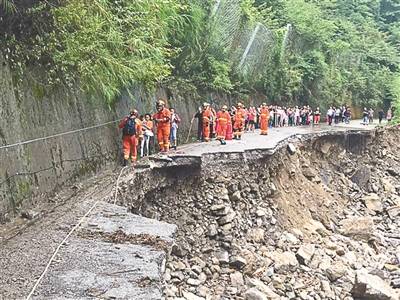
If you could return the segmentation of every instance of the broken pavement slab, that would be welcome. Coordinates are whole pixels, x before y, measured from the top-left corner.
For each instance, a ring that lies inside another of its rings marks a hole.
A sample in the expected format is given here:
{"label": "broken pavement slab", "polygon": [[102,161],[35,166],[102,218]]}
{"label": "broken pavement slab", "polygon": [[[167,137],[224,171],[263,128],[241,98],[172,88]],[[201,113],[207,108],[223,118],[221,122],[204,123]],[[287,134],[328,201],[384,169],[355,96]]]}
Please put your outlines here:
{"label": "broken pavement slab", "polygon": [[162,299],[162,280],[165,267],[165,259],[166,253],[163,247],[171,244],[176,230],[176,226],[131,214],[125,208],[107,203],[102,203],[101,207],[81,229],[61,250],[40,284],[34,295],[33,299],[90,299],[94,298],[121,299]]}

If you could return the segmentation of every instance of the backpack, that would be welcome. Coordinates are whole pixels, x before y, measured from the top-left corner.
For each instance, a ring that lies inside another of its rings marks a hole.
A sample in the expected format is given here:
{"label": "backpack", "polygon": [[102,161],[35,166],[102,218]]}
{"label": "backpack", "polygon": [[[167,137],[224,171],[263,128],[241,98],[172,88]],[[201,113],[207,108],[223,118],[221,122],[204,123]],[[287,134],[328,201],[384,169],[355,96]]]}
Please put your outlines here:
{"label": "backpack", "polygon": [[136,119],[128,118],[127,122],[126,122],[124,127],[123,130],[123,135],[126,135],[131,136],[136,135]]}

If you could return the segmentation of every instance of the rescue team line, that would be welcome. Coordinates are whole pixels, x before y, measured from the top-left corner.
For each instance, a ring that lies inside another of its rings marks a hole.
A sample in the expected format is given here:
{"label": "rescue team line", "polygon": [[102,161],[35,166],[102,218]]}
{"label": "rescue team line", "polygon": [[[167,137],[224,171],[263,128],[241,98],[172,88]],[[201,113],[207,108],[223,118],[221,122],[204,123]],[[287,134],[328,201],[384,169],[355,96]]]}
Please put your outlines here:
{"label": "rescue team line", "polygon": [[[263,103],[257,108],[253,106],[247,108],[241,103],[229,108],[224,104],[218,112],[209,104],[205,102],[192,117],[186,143],[189,141],[194,119],[198,118],[197,135],[197,141],[209,142],[214,138],[219,141],[222,145],[226,145],[226,141],[234,139],[240,140],[246,131],[254,132],[256,128],[260,130],[260,135],[268,135],[269,129],[273,127],[319,125],[321,121],[321,112],[318,106],[314,111],[310,106],[284,107]],[[132,109],[129,115],[123,118],[119,125],[122,130],[122,144],[124,161],[122,165],[126,166],[130,160],[134,163],[138,157],[137,148],[140,144],[140,158],[151,154],[153,146],[154,134],[156,136],[160,153],[166,153],[172,148],[176,150],[177,146],[177,131],[181,121],[179,116],[173,108],[167,108],[165,101],[160,99],[156,103],[156,113],[152,115],[148,113],[140,116],[136,109]],[[351,108],[346,105],[336,107],[330,106],[326,114],[326,121],[328,125],[343,123],[349,124],[352,116]],[[367,125],[373,122],[373,110],[364,108],[364,116],[363,124]],[[381,124],[383,114],[383,110],[378,119]],[[154,132],[152,127],[156,128]]]}
{"label": "rescue team line", "polygon": [[[156,127],[156,136],[160,152],[165,153],[169,151],[172,143],[172,147],[176,150],[177,130],[180,119],[173,108],[168,109],[164,101],[159,99],[156,104],[156,108],[157,112],[152,116],[152,120],[148,118],[149,114],[146,114],[146,119],[139,115],[137,109],[132,109],[129,115],[123,118],[119,124],[119,128],[122,129],[122,143],[124,160],[123,165],[126,166],[131,158],[134,163],[137,159],[137,148],[141,140],[141,156],[143,156],[143,141],[147,141],[147,154],[149,155],[148,141],[151,140],[153,125],[154,120]],[[217,113],[208,103],[204,103],[202,107],[199,111],[193,118],[191,124],[191,129],[195,116],[199,119],[198,138],[205,142],[209,142],[214,135],[221,145],[226,145],[226,140],[236,139],[240,140],[246,128],[247,121],[251,119],[250,126],[254,131],[256,117],[258,112],[255,108],[251,110],[246,110],[242,103],[238,103],[236,107],[228,112],[228,108],[225,104]],[[260,106],[259,115],[259,124],[261,131],[261,135],[268,135],[270,114],[266,102]]]}

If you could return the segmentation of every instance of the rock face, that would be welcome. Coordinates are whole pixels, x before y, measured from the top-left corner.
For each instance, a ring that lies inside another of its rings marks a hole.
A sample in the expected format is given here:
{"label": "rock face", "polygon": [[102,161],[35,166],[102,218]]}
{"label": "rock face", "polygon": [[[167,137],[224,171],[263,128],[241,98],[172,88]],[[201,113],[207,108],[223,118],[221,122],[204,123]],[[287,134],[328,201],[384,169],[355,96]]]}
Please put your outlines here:
{"label": "rock face", "polygon": [[[293,153],[284,144],[272,155],[258,151],[244,154],[224,154],[204,156],[198,169],[173,167],[170,172],[153,170],[151,174],[155,178],[150,182],[158,182],[157,187],[140,189],[142,182],[148,180],[145,174],[122,187],[123,193],[133,211],[149,216],[154,216],[179,226],[176,243],[180,251],[171,251],[166,264],[166,299],[194,299],[198,297],[208,300],[247,299],[299,299],[304,300],[371,299],[396,295],[396,289],[400,284],[400,219],[396,217],[400,188],[400,178],[389,175],[385,162],[380,159],[382,150],[374,147],[388,147],[383,143],[371,143],[368,153],[363,153],[362,145],[369,145],[368,141],[358,136],[343,140],[343,136],[334,137],[325,136],[312,141],[291,141],[297,150]],[[396,157],[397,153],[388,150],[384,158]],[[371,276],[379,277],[378,285],[370,284]],[[368,270],[367,275],[357,274],[364,269]],[[166,179],[161,176],[167,173],[171,175]],[[391,164],[396,167],[397,162],[394,158]],[[396,139],[400,137],[400,133],[396,133]]]}

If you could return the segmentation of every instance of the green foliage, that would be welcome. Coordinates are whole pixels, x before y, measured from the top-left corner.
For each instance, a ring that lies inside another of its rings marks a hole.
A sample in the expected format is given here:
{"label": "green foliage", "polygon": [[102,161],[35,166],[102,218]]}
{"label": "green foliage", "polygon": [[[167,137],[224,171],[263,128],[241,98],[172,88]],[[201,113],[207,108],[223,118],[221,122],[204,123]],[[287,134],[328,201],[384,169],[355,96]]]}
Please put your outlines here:
{"label": "green foliage", "polygon": [[399,115],[400,109],[400,73],[397,73],[394,77],[390,87],[390,93],[392,100],[392,104],[395,109],[394,118],[395,116],[395,121],[396,123],[400,123],[400,113]]}
{"label": "green foliage", "polygon": [[20,74],[25,71],[21,65],[21,60],[24,66],[40,62],[45,67],[47,75],[45,84],[50,85],[65,83],[72,87],[77,85],[87,92],[104,96],[110,103],[127,86],[137,81],[148,87],[153,87],[158,82],[170,75],[172,67],[170,63],[170,57],[176,53],[176,49],[170,46],[169,40],[171,32],[178,29],[185,20],[185,5],[174,0],[143,0],[139,1],[123,0],[114,1],[104,0],[83,1],[79,0],[68,0],[63,6],[50,7],[39,3],[24,11],[24,17],[33,21],[38,25],[41,21],[38,17],[43,14],[50,25],[47,29],[34,34],[29,33],[25,36],[18,36],[18,33],[12,32],[6,34],[7,47],[4,51],[9,52],[10,61],[14,69],[20,69]]}
{"label": "green foliage", "polygon": [[[282,3],[274,4],[274,1],[258,1],[259,4],[263,2],[268,4],[288,22],[292,24],[296,41],[289,51],[285,52],[280,64],[275,64],[272,68],[280,68],[280,71],[275,71],[276,76],[271,76],[271,71],[266,72],[264,79],[268,94],[274,95],[275,100],[288,102],[292,100],[324,106],[331,104],[379,105],[387,100],[388,89],[399,63],[399,49],[395,47],[392,25],[388,25],[384,17],[382,6],[394,1],[364,1],[362,6],[351,1],[345,0],[306,1],[302,0],[289,0]],[[391,21],[397,25],[400,21],[399,14],[390,14]],[[278,79],[283,77],[285,84],[274,84]]]}
{"label": "green foliage", "polygon": [[[79,86],[91,94],[104,96],[110,103],[127,86],[137,82],[150,89],[161,82],[176,90],[184,90],[197,95],[199,90],[212,90],[244,96],[253,93],[264,94],[271,102],[294,103],[307,103],[324,108],[332,103],[377,106],[398,101],[400,50],[400,0],[364,0],[360,2],[343,0],[220,0],[226,11],[223,21],[218,23],[220,15],[212,15],[216,1],[188,0],[95,0],[91,1],[75,0],[48,2],[34,0],[28,5],[17,4],[18,14],[13,15],[0,12],[1,51],[17,74],[35,77],[30,72],[46,74],[38,83],[47,87],[62,84],[72,87]],[[272,43],[258,51],[253,51],[250,56],[262,55],[263,64],[254,67],[262,68],[261,72],[246,71],[241,73],[238,67],[240,59],[257,23],[262,23]],[[10,7],[11,0],[0,0],[0,8]]]}
{"label": "green foliage", "polygon": [[16,8],[13,0],[0,0],[0,8],[5,9],[3,10],[7,13],[14,13],[16,10]]}
{"label": "green foliage", "polygon": [[58,38],[60,43],[54,50],[54,61],[64,69],[77,70],[82,87],[86,90],[93,92],[99,91],[111,101],[124,87],[136,82],[140,82],[149,87],[160,81],[170,74],[171,67],[168,58],[174,53],[174,49],[169,48],[168,35],[174,26],[178,26],[182,18],[179,12],[183,7],[174,1],[149,0],[145,1],[132,1],[124,0],[113,2],[105,0],[84,1],[78,0],[70,0],[67,5],[54,10],[56,25],[59,29]]}

